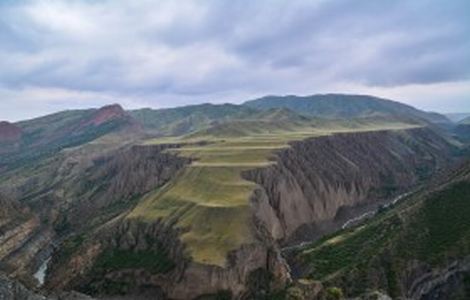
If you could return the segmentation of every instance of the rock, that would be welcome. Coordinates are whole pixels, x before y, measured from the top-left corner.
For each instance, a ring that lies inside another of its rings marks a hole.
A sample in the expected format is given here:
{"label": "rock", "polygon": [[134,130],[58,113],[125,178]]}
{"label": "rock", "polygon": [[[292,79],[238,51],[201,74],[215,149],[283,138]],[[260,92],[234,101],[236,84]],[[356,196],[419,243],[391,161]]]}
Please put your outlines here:
{"label": "rock", "polygon": [[7,142],[15,142],[19,140],[21,138],[22,134],[22,129],[17,126],[11,123],[5,121],[1,121],[3,122],[0,122],[0,143]]}
{"label": "rock", "polygon": [[248,171],[243,174],[244,178],[256,182],[262,188],[254,193],[252,201],[256,215],[263,223],[273,237],[284,242],[311,240],[340,228],[347,219],[341,216],[342,209],[347,211],[359,206],[375,205],[386,198],[389,191],[405,191],[419,182],[421,178],[447,165],[452,147],[449,143],[429,129],[422,128],[398,132],[388,131],[338,134],[291,143],[291,148],[277,152],[277,163],[269,167]]}
{"label": "rock", "polygon": [[72,291],[70,292],[64,292],[57,295],[53,295],[45,296],[28,289],[23,285],[17,281],[9,278],[3,274],[0,273],[0,300],[93,300],[93,298],[83,294]]}
{"label": "rock", "polygon": [[10,279],[4,275],[0,273],[0,300],[53,300],[46,297],[35,293],[30,290],[26,288],[21,284],[15,281]]}

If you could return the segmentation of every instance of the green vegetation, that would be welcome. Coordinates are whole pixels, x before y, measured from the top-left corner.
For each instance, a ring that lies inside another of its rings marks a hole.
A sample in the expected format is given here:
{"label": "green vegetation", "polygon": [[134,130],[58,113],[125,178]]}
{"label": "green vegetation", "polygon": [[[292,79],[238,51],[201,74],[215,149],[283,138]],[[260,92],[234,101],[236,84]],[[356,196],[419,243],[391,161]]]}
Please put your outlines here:
{"label": "green vegetation", "polygon": [[232,299],[232,295],[231,291],[230,291],[222,290],[224,291],[219,291],[217,294],[213,295],[203,295],[198,297],[197,300],[230,300]]}
{"label": "green vegetation", "polygon": [[458,182],[435,194],[425,202],[422,210],[415,221],[413,221],[409,234],[403,242],[405,246],[416,251],[418,258],[434,263],[439,263],[447,256],[462,256],[470,253],[470,183],[466,182]]}
{"label": "green vegetation", "polygon": [[100,272],[101,270],[108,272],[125,269],[137,269],[141,268],[147,270],[152,274],[165,273],[174,268],[174,264],[168,257],[164,250],[160,250],[156,251],[152,250],[145,250],[135,251],[114,249],[116,250],[109,250],[102,253],[94,266],[95,271]]}
{"label": "green vegetation", "polygon": [[[399,283],[409,261],[420,261],[436,267],[443,266],[454,260],[468,256],[470,252],[470,197],[470,182],[464,177],[466,173],[461,171],[458,176],[464,176],[453,180],[448,184],[429,194],[424,191],[419,194],[389,210],[383,211],[367,224],[334,234],[304,248],[297,256],[302,263],[307,266],[305,270],[308,278],[323,281],[327,286],[338,285],[346,289],[349,296],[354,296],[366,292],[366,288],[381,288],[385,290],[392,296],[402,296]],[[383,274],[383,277],[376,278],[370,283],[370,274]]]}
{"label": "green vegetation", "polygon": [[302,255],[306,261],[308,261],[310,270],[309,277],[319,280],[324,280],[329,276],[342,270],[346,270],[359,265],[366,263],[375,255],[384,249],[396,234],[402,230],[402,225],[400,219],[395,215],[390,215],[380,221],[382,222],[375,222],[369,225],[351,229],[329,238],[320,241],[311,248],[304,250]]}
{"label": "green vegetation", "polygon": [[448,119],[442,115],[434,113],[427,113],[401,103],[369,96],[363,95],[326,94],[324,95],[315,95],[302,97],[298,96],[269,96],[243,103],[244,105],[255,109],[259,109],[286,108],[305,116],[321,117],[335,119],[351,118],[382,117],[391,117],[396,121],[401,118],[421,123],[424,120],[435,122],[448,122]]}
{"label": "green vegetation", "polygon": [[74,235],[65,240],[61,245],[60,252],[59,250],[57,259],[58,263],[67,261],[71,256],[77,252],[85,240],[85,239],[84,235]]}
{"label": "green vegetation", "polygon": [[160,135],[169,136],[181,135],[196,131],[208,127],[213,121],[225,121],[232,118],[243,118],[255,114],[256,111],[247,107],[230,104],[217,105],[209,104],[201,104],[182,107],[155,110],[149,109],[143,109],[130,112],[132,117],[142,123],[147,130],[156,132]]}
{"label": "green vegetation", "polygon": [[326,292],[327,296],[327,299],[332,300],[340,300],[344,298],[344,297],[343,293],[341,289],[337,287],[329,287],[331,288],[327,288]]}
{"label": "green vegetation", "polygon": [[191,165],[183,170],[175,179],[160,190],[147,194],[127,217],[132,218],[139,218],[150,222],[159,218],[176,223],[180,227],[185,229],[182,238],[193,260],[201,263],[225,266],[228,252],[239,249],[241,245],[256,242],[251,225],[251,213],[249,199],[256,186],[253,182],[246,181],[240,175],[244,171],[273,164],[274,152],[289,147],[288,142],[340,132],[362,131],[409,128],[415,125],[399,123],[373,123],[349,121],[335,123],[334,127],[328,122],[323,124],[299,117],[295,118],[288,113],[276,111],[272,113],[279,118],[280,113],[296,120],[296,122],[286,122],[286,126],[278,126],[284,122],[269,122],[270,114],[265,115],[266,120],[258,121],[250,120],[229,122],[182,137],[169,137],[146,141],[145,144],[173,143],[180,144],[184,147],[167,150],[178,155],[192,158],[194,160]]}
{"label": "green vegetation", "polygon": [[[113,120],[98,126],[87,126],[77,131],[74,127],[68,128],[57,128],[57,132],[48,132],[58,124],[52,124],[51,128],[46,129],[46,124],[44,124],[45,128],[40,127],[36,129],[33,125],[24,125],[26,130],[32,130],[25,132],[20,144],[21,149],[0,156],[0,166],[5,165],[10,169],[14,169],[24,166],[36,165],[39,160],[50,157],[64,149],[78,146],[92,141],[125,125],[125,121],[121,120]],[[66,123],[64,126],[72,126],[73,124]],[[35,121],[28,121],[30,122],[35,124]],[[78,116],[82,116],[81,112]]]}

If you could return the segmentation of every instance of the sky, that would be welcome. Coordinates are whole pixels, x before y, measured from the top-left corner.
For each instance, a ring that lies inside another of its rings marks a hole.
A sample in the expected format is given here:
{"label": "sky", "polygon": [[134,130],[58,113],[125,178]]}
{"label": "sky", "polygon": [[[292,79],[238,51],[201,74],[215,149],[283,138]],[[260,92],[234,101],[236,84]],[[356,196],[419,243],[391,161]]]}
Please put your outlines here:
{"label": "sky", "polygon": [[160,108],[207,102],[216,103],[238,103],[266,95],[306,95],[320,93],[351,93],[368,94],[400,101],[422,109],[443,112],[470,112],[470,0],[396,0],[392,1],[334,0],[184,0],[178,1],[136,0],[0,0],[0,120],[20,120],[66,109],[96,107],[117,102],[127,109],[146,107]]}

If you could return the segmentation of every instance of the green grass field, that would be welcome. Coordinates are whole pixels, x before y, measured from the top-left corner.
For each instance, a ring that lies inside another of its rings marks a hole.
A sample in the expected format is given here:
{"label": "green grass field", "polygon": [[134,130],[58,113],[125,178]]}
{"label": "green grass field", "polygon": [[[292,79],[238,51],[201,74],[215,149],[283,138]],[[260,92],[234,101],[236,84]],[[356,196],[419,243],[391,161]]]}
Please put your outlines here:
{"label": "green grass field", "polygon": [[447,186],[443,189],[430,195],[419,193],[391,210],[380,214],[366,224],[339,232],[306,246],[298,252],[297,257],[305,269],[305,276],[309,279],[322,281],[326,286],[341,283],[346,287],[350,296],[364,293],[375,282],[368,282],[368,274],[372,274],[380,269],[385,272],[385,281],[379,282],[381,288],[394,297],[398,297],[400,293],[399,282],[410,262],[422,262],[434,267],[445,266],[451,261],[467,257],[470,250],[470,197],[470,184],[467,179]]}
{"label": "green grass field", "polygon": [[[339,126],[327,128],[308,126],[289,126],[283,129],[278,126],[269,126],[264,123],[262,127],[250,131],[255,123],[251,122],[241,127],[242,130],[229,130],[223,125],[223,134],[213,130],[203,130],[202,132],[181,137],[171,137],[149,140],[145,144],[157,144],[176,143],[185,144],[182,148],[166,150],[182,156],[194,158],[193,162],[161,190],[146,195],[137,207],[129,214],[128,218],[138,218],[150,221],[160,218],[176,221],[177,226],[185,229],[182,239],[186,246],[193,261],[206,264],[225,266],[228,252],[238,249],[243,245],[255,242],[252,226],[249,199],[256,185],[241,178],[241,172],[260,167],[264,167],[274,163],[274,151],[289,147],[289,142],[341,132],[351,132],[390,129],[402,129],[412,127],[411,125],[397,123],[383,124],[354,124],[354,126]],[[207,141],[205,145],[196,145],[196,142]]]}

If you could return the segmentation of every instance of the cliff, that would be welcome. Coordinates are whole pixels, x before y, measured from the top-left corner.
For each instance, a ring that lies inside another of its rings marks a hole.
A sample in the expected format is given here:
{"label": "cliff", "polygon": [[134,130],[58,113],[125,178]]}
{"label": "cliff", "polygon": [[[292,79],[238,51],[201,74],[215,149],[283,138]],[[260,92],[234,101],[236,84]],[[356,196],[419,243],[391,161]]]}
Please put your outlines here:
{"label": "cliff", "polygon": [[[419,128],[407,130],[335,134],[291,143],[290,147],[276,152],[276,164],[244,172],[244,178],[256,182],[258,186],[251,197],[252,229],[257,240],[229,253],[226,267],[197,263],[192,261],[181,238],[185,228],[175,227],[176,218],[163,218],[152,223],[140,223],[138,219],[120,219],[106,225],[93,237],[82,242],[65,264],[59,263],[49,278],[49,288],[78,288],[83,292],[89,292],[95,295],[144,293],[149,290],[173,299],[189,299],[198,295],[213,294],[228,291],[236,298],[248,297],[261,287],[252,287],[253,278],[261,282],[267,278],[274,282],[266,287],[268,292],[290,281],[288,268],[280,254],[280,245],[312,239],[334,231],[348,218],[356,216],[364,209],[378,206],[397,194],[404,192],[415,186],[427,177],[450,163],[454,148],[448,141],[430,129]],[[142,265],[140,261],[132,260],[135,255],[142,257],[158,257],[162,265]],[[124,258],[129,264],[121,264],[118,258]],[[108,171],[112,164],[102,163]],[[117,284],[123,289],[109,289]],[[69,276],[65,270],[71,270]]]}
{"label": "cliff", "polygon": [[82,294],[74,292],[65,292],[53,295],[47,295],[49,296],[42,295],[25,287],[25,286],[18,282],[0,273],[0,299],[11,300],[9,299],[16,300],[93,300],[92,298]]}
{"label": "cliff", "polygon": [[289,149],[278,152],[276,163],[270,167],[245,172],[244,177],[259,184],[260,188],[256,190],[252,198],[255,215],[259,218],[273,237],[283,243],[314,239],[338,229],[348,219],[358,215],[368,207],[376,207],[392,196],[406,191],[437,170],[449,164],[453,148],[446,140],[429,129],[420,128],[403,131],[388,131],[338,134],[292,143]]}
{"label": "cliff", "polygon": [[48,248],[53,238],[53,233],[50,227],[41,225],[39,217],[33,213],[25,206],[5,196],[0,195],[0,270],[15,278],[19,278],[33,285],[35,281],[32,276],[32,274],[38,262],[37,257],[43,250]]}
{"label": "cliff", "polygon": [[470,222],[468,216],[470,212],[470,163],[466,162],[461,166],[445,174],[440,173],[436,178],[403,201],[386,210],[379,212],[370,222],[342,231],[316,243],[306,245],[297,251],[294,261],[301,276],[321,282],[327,288],[333,287],[340,288],[347,297],[354,297],[372,289],[385,291],[394,298],[421,299],[467,299],[470,295],[470,243]]}
{"label": "cliff", "polygon": [[164,152],[170,146],[139,146],[111,148],[99,145],[70,151],[67,156],[59,157],[37,168],[35,174],[24,173],[11,177],[0,186],[6,193],[20,200],[20,202],[0,198],[2,205],[0,209],[0,269],[22,280],[32,287],[36,283],[32,276],[41,263],[50,256],[53,246],[69,236],[92,235],[97,228],[133,206],[136,198],[163,185],[173,177],[189,160]]}

